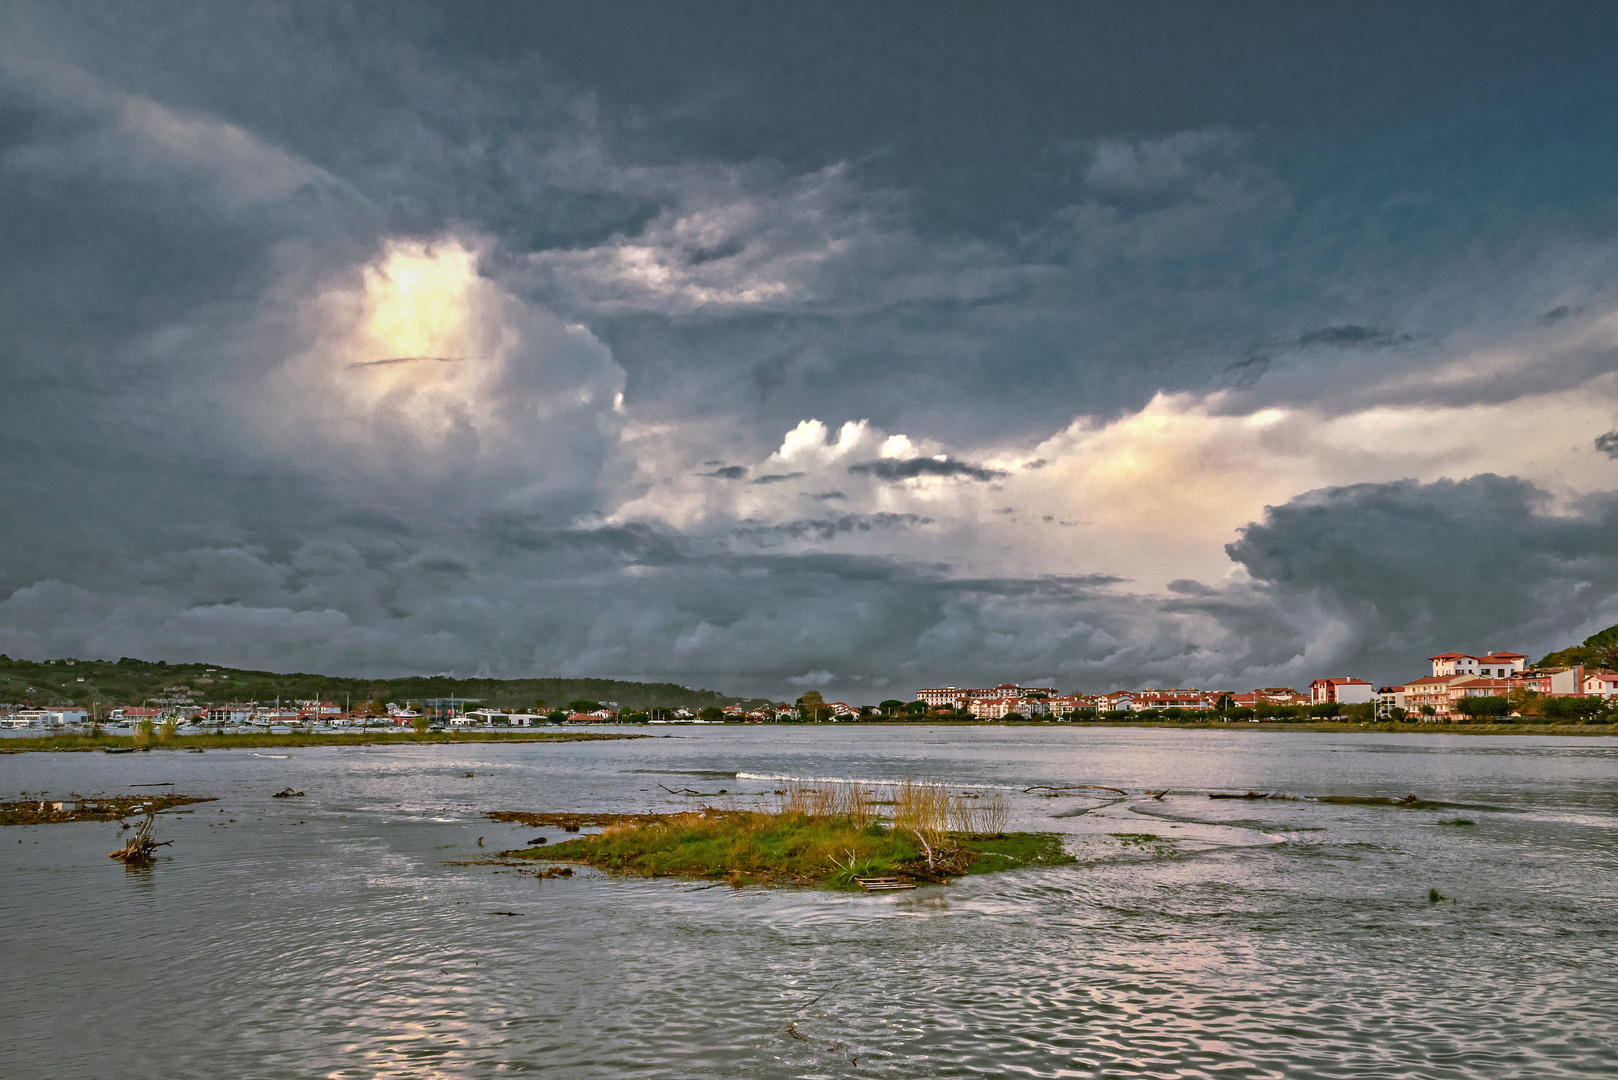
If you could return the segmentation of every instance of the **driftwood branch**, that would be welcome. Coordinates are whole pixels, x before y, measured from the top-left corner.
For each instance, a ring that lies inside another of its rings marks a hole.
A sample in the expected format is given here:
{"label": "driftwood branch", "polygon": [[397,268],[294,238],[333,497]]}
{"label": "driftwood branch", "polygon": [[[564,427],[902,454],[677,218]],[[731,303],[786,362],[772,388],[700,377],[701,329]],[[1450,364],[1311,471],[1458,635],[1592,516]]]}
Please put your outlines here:
{"label": "driftwood branch", "polygon": [[695,797],[709,797],[729,794],[728,790],[722,789],[715,792],[703,792],[687,787],[679,789],[671,789],[658,782],[657,786],[663,790],[672,794]]}
{"label": "driftwood branch", "polygon": [[911,830],[923,847],[925,852],[929,871],[934,870],[934,857],[933,850],[922,835],[918,830],[913,829]]}
{"label": "driftwood branch", "polygon": [[1025,793],[1050,793],[1045,797],[1055,797],[1063,792],[1081,790],[1101,790],[1127,797],[1128,793],[1120,789],[1101,785],[1079,784],[1081,785],[1037,785],[1023,789]]}

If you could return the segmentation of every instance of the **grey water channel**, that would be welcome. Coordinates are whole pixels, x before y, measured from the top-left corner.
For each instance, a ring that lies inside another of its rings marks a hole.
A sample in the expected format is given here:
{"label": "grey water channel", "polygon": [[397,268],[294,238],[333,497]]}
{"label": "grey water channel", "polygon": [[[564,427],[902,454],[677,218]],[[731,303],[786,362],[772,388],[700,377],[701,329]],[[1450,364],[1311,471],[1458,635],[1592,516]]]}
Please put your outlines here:
{"label": "grey water channel", "polygon": [[[1618,739],[1067,728],[1063,727],[670,727],[641,740],[590,743],[8,755],[0,757],[0,798],[167,790],[219,799],[159,817],[160,859],[135,871],[106,858],[122,842],[116,822],[0,828],[0,1077],[72,1078],[443,1077],[530,1074],[564,1077],[902,1077],[1545,1078],[1618,1076]],[[537,830],[486,821],[485,809],[652,811],[702,802],[661,788],[764,793],[787,777],[820,780],[938,779],[954,791],[1001,791],[1012,803],[1014,828],[1061,832],[1078,862],[878,896],[618,878],[592,871],[553,881],[467,862],[531,838]],[[1319,796],[1406,796],[1447,804],[1419,809],[1321,802]],[[1045,797],[1024,788],[1074,783],[1122,788]],[[1214,800],[1208,794],[1250,791],[1297,799]]]}

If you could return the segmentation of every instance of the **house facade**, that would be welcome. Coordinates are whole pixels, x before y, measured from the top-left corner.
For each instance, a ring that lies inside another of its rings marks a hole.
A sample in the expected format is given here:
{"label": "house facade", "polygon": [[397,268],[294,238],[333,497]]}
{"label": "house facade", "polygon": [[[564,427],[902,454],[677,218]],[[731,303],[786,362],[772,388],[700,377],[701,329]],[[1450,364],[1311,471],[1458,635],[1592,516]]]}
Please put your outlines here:
{"label": "house facade", "polygon": [[1376,692],[1375,686],[1365,680],[1348,677],[1334,677],[1314,680],[1311,685],[1311,704],[1363,704],[1371,702]]}
{"label": "house facade", "polygon": [[1448,652],[1430,657],[1433,675],[1442,677],[1464,675],[1468,676],[1506,678],[1515,673],[1523,671],[1527,660],[1526,655],[1509,652],[1492,652],[1482,656],[1475,656],[1453,652]]}

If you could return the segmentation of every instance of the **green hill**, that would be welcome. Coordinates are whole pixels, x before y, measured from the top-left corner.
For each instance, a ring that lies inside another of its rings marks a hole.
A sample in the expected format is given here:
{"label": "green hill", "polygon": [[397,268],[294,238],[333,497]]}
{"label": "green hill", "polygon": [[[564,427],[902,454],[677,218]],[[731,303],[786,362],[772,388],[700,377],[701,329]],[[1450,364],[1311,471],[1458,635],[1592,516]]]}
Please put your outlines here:
{"label": "green hill", "polygon": [[1571,666],[1580,664],[1613,668],[1618,668],[1618,623],[1584,639],[1584,643],[1550,653],[1535,666]]}
{"label": "green hill", "polygon": [[125,658],[115,661],[62,659],[37,662],[12,659],[0,653],[0,701],[44,706],[52,703],[138,705],[177,687],[190,690],[197,702],[289,702],[319,698],[342,705],[346,701],[404,702],[429,698],[477,700],[481,705],[506,708],[559,707],[577,699],[616,703],[625,708],[698,708],[741,701],[714,691],[664,683],[645,683],[600,679],[462,679],[443,676],[419,676],[391,679],[360,679],[302,673],[282,673],[239,669],[207,664],[172,664]]}

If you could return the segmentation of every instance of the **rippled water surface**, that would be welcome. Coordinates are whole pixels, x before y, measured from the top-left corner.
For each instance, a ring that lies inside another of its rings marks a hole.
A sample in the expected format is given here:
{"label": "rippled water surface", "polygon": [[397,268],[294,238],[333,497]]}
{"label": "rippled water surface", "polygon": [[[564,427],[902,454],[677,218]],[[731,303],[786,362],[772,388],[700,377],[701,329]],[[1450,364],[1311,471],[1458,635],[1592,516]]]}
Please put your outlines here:
{"label": "rippled water surface", "polygon": [[[768,728],[672,729],[650,739],[602,743],[0,756],[0,793],[125,793],[156,782],[220,800],[160,818],[162,857],[149,871],[128,871],[105,856],[122,841],[114,823],[0,829],[0,1075],[7,1077],[423,1077],[536,1073],[567,1077],[1071,1076],[1076,1077],[1612,1077],[1618,1074],[1618,739],[1025,728]],[[1063,832],[1077,865],[964,879],[953,885],[879,897],[582,876],[552,881],[459,862],[511,846],[537,831],[482,820],[489,809],[641,811],[691,805],[658,787],[766,791],[784,776],[886,780],[915,776],[1008,795],[1018,828]],[[1331,804],[1310,796],[1403,796],[1449,803],[1437,809]],[[1131,794],[1041,798],[1021,790],[1037,784],[1106,784]],[[1210,801],[1209,791],[1300,795],[1299,800]],[[306,797],[270,799],[288,785]]]}

